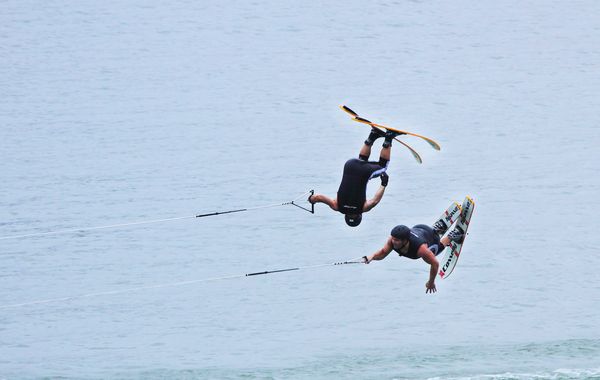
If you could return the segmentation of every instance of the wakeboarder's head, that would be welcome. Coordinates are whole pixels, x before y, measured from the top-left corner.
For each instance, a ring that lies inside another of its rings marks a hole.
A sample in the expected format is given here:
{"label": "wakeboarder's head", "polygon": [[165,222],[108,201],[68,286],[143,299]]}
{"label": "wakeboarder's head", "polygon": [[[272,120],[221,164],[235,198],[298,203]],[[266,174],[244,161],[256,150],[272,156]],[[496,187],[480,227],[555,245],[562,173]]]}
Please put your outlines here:
{"label": "wakeboarder's head", "polygon": [[348,226],[355,227],[359,225],[361,223],[362,219],[362,214],[346,214],[345,217],[345,221]]}

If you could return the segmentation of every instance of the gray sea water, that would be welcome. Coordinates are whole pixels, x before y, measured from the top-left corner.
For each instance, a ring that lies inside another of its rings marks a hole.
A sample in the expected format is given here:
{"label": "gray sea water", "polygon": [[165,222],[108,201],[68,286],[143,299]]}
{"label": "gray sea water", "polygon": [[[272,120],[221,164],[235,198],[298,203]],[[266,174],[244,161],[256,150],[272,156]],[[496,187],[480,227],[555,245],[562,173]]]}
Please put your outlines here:
{"label": "gray sea water", "polygon": [[[318,204],[315,216],[289,205],[211,217],[82,232],[0,240],[0,379],[313,379],[600,379],[600,254],[597,243],[600,145],[600,4],[596,1],[357,1],[335,2],[241,1],[6,1],[0,4],[0,237],[185,216],[285,202],[310,189],[334,196],[345,160],[356,155],[369,129],[350,120],[337,106],[345,103],[366,117],[435,138],[443,147],[438,153],[419,139],[404,137],[424,158],[421,166],[398,143],[393,147],[389,186],[381,204],[367,215],[358,229],[346,227],[341,216]],[[477,204],[460,262],[450,278],[437,281],[438,293],[425,295],[428,265],[394,257],[373,264],[323,267],[261,276],[177,284],[266,270],[327,264],[369,254],[381,247],[394,224],[431,223],[452,200],[460,201],[469,193]]]}

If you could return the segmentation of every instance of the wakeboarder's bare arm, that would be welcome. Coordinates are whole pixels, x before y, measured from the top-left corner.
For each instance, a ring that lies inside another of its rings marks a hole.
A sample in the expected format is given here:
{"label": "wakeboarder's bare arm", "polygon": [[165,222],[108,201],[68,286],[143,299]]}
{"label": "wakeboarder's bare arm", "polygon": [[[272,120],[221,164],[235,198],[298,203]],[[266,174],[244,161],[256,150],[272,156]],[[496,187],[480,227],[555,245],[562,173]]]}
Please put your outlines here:
{"label": "wakeboarder's bare arm", "polygon": [[324,203],[329,206],[332,210],[337,211],[338,211],[337,199],[333,199],[321,194],[314,194],[309,198],[309,202],[314,204],[317,203]]}
{"label": "wakeboarder's bare arm", "polygon": [[431,250],[427,246],[426,244],[422,244],[417,252],[418,256],[420,256],[426,262],[430,265],[430,274],[428,282],[426,284],[426,293],[433,293],[437,291],[435,283],[435,279],[437,275],[439,267],[439,264],[437,259]]}
{"label": "wakeboarder's bare arm", "polygon": [[382,248],[375,252],[371,255],[369,256],[365,256],[366,260],[365,259],[365,264],[369,264],[371,261],[375,260],[379,261],[384,259],[391,252],[393,248],[391,238],[388,238],[388,239]]}
{"label": "wakeboarder's bare arm", "polygon": [[365,212],[369,211],[377,205],[381,200],[384,194],[385,188],[384,186],[380,186],[379,188],[372,199],[365,201],[363,208],[363,212]]}

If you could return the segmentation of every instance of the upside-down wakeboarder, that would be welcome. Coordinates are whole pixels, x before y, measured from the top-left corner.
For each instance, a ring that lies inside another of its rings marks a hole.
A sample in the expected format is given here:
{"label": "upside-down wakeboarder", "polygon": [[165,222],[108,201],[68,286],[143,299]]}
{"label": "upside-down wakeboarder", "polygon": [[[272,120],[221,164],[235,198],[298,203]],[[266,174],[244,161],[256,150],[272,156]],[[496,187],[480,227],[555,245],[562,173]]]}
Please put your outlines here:
{"label": "upside-down wakeboarder", "polygon": [[[325,203],[332,209],[345,215],[346,224],[353,227],[358,226],[361,222],[363,213],[369,211],[377,205],[381,200],[388,182],[389,178],[386,172],[390,158],[392,142],[399,133],[389,130],[385,132],[377,128],[373,127],[368,137],[365,141],[359,153],[359,157],[348,160],[344,165],[343,176],[337,193],[337,197],[332,199],[322,194],[311,195],[307,200],[311,203]],[[368,180],[380,177],[381,185],[372,199],[366,200],[366,191]],[[368,161],[373,143],[380,137],[384,138],[379,160],[374,162]]]}

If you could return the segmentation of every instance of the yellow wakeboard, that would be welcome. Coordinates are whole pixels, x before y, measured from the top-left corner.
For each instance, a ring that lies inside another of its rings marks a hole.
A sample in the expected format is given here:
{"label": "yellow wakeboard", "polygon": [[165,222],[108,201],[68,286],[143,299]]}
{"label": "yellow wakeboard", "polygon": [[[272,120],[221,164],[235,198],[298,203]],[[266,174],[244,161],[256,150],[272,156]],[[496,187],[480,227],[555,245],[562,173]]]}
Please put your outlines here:
{"label": "yellow wakeboard", "polygon": [[[348,107],[344,105],[340,105],[340,108],[351,116],[354,121],[365,124],[378,128],[389,130],[400,134],[401,135],[408,135],[420,138],[427,142],[433,149],[437,150],[441,149],[440,145],[432,139],[415,133],[402,130],[371,122],[371,121],[359,116],[358,114]],[[394,140],[401,142],[404,145],[411,150],[414,156],[416,153],[413,149],[403,142],[397,139]],[[422,162],[419,157],[417,159],[418,153],[415,157],[417,161]]]}

